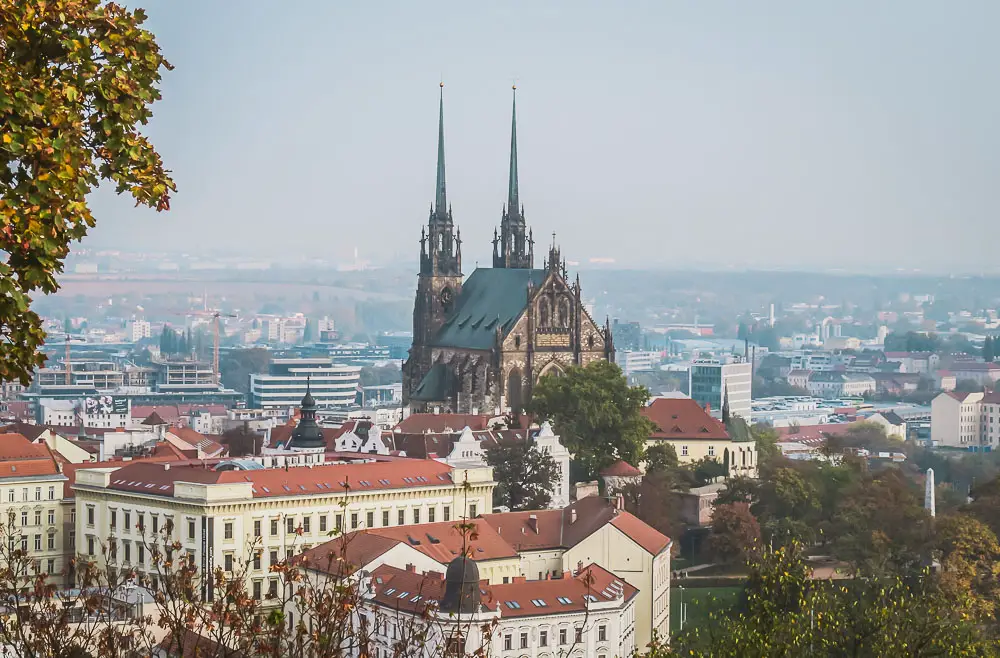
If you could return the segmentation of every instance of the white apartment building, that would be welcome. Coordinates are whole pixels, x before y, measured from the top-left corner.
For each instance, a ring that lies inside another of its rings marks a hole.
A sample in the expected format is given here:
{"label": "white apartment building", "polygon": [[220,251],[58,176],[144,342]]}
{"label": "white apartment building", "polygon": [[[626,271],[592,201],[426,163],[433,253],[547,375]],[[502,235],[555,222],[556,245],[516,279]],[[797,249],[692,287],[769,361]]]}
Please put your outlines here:
{"label": "white apartment building", "polygon": [[149,322],[144,320],[133,320],[128,325],[127,332],[127,336],[130,342],[137,342],[145,338],[151,338],[151,326]]}
{"label": "white apartment building", "polygon": [[981,406],[984,396],[982,392],[969,393],[948,392],[940,394],[931,401],[931,443],[936,446],[964,448],[975,451],[984,447],[980,425],[983,414]]}
{"label": "white apartment building", "polygon": [[319,408],[350,406],[356,402],[361,367],[334,365],[330,358],[278,358],[270,361],[268,374],[250,374],[250,407],[273,410],[285,410],[297,406],[305,394],[307,382]]}
{"label": "white apartment building", "polygon": [[994,392],[985,393],[980,403],[980,444],[984,449],[992,451],[997,449],[1000,442],[1000,393]]}
{"label": "white apartment building", "polygon": [[[635,634],[637,590],[599,566],[591,564],[578,571],[553,580],[530,582],[520,579],[512,583],[487,586],[481,589],[475,584],[467,605],[475,611],[450,610],[446,603],[429,614],[428,601],[448,601],[448,590],[462,591],[462,569],[448,567],[448,578],[437,572],[422,573],[387,565],[379,566],[365,581],[371,604],[361,612],[374,632],[372,639],[374,652],[365,655],[393,655],[394,645],[407,629],[428,627],[429,634],[423,655],[472,655],[481,650],[486,655],[502,658],[519,658],[523,656],[583,656],[602,658],[631,655],[638,645]],[[487,641],[481,629],[491,626],[492,632]],[[463,558],[455,558],[456,566],[467,561]]]}
{"label": "white apartment building", "polygon": [[658,369],[663,360],[660,352],[648,351],[618,350],[615,355],[615,361],[621,368],[626,377],[628,377],[635,373],[652,371]]}
{"label": "white apartment building", "polygon": [[[181,543],[181,551],[207,575],[218,566],[230,572],[239,565],[251,564],[248,588],[258,600],[278,586],[278,579],[267,570],[274,563],[326,540],[335,526],[351,530],[426,521],[474,517],[491,506],[494,484],[491,468],[455,469],[433,460],[398,460],[267,468],[249,460],[221,461],[212,465],[198,465],[127,461],[120,466],[77,469],[75,485],[78,550],[82,555],[145,571],[151,567],[140,527],[148,536],[171,526],[173,539]],[[102,556],[101,542],[110,540],[114,550]],[[214,597],[209,578],[205,578],[208,599]]]}
{"label": "white apartment building", "polygon": [[819,397],[828,399],[846,397],[855,397],[873,393],[876,389],[876,383],[873,377],[864,373],[814,372],[807,381],[806,387],[810,394]]}
{"label": "white apartment building", "polygon": [[696,360],[691,365],[689,372],[689,389],[690,397],[703,407],[709,407],[713,416],[720,417],[722,407],[727,397],[731,414],[740,416],[749,422],[751,416],[752,382],[753,363],[741,360],[724,364],[716,360]]}

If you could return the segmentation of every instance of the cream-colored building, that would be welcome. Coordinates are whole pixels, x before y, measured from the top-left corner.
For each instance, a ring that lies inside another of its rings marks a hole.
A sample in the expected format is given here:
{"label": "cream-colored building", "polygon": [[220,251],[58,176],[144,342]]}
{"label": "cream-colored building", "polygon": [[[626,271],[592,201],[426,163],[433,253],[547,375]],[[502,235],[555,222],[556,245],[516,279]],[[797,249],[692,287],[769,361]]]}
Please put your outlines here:
{"label": "cream-colored building", "polygon": [[980,403],[980,416],[979,420],[980,434],[980,444],[990,450],[996,450],[1000,441],[1000,393],[994,392],[985,393]]}
{"label": "cream-colored building", "polygon": [[34,444],[18,433],[0,434],[0,520],[25,552],[35,559],[38,569],[43,573],[58,575],[57,580],[62,580],[61,575],[68,565],[67,557],[72,551],[71,517],[63,503],[66,476],[62,474],[57,459],[45,444]]}
{"label": "cream-colored building", "polygon": [[934,446],[979,449],[981,445],[980,418],[980,404],[984,396],[982,392],[967,393],[953,392],[940,393],[931,402],[931,441]]}
{"label": "cream-colored building", "polygon": [[758,463],[755,441],[733,441],[724,424],[713,418],[693,400],[684,398],[656,398],[642,413],[654,424],[655,429],[646,444],[646,448],[665,443],[671,445],[675,450],[680,463],[692,463],[705,459],[710,459],[729,464],[729,474],[756,477]]}
{"label": "cream-colored building", "polygon": [[588,497],[574,503],[565,509],[489,514],[483,517],[517,552],[520,557],[522,574],[528,579],[542,581],[577,571],[585,565],[592,564],[600,566],[637,589],[635,615],[635,646],[643,647],[650,641],[654,630],[662,637],[669,637],[670,552],[671,540],[629,513],[598,497]]}
{"label": "cream-colored building", "polygon": [[[474,517],[491,506],[494,484],[491,468],[456,469],[432,460],[390,460],[267,469],[250,460],[229,460],[210,465],[133,462],[118,467],[82,468],[76,472],[76,533],[79,553],[102,561],[101,542],[111,541],[110,559],[143,572],[150,568],[148,536],[171,526],[173,539],[181,544],[181,551],[207,574],[218,566],[230,572],[249,562],[249,589],[257,599],[278,588],[278,579],[267,571],[272,564],[327,540],[329,532],[338,527],[348,530],[449,521]],[[204,595],[211,599],[214,595],[207,577]]]}

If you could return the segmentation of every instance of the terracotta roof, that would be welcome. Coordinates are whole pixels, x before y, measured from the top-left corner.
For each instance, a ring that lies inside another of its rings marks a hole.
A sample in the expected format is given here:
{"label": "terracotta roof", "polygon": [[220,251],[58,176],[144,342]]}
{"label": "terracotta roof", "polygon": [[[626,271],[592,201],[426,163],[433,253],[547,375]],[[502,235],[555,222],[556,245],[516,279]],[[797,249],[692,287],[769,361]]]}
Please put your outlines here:
{"label": "terracotta roof", "polygon": [[394,547],[402,542],[397,539],[365,531],[358,531],[335,539],[314,547],[292,558],[295,564],[317,571],[339,577],[347,576],[353,573],[359,568],[364,567]]}
{"label": "terracotta roof", "polygon": [[0,434],[0,461],[47,458],[51,455],[43,445],[35,444],[23,435],[19,433],[8,433]]}
{"label": "terracotta roof", "polygon": [[838,424],[820,424],[795,427],[787,427],[775,428],[779,436],[779,441],[801,441],[809,439],[824,439],[826,435],[845,433],[850,427],[850,423],[840,423]]}
{"label": "terracotta roof", "polygon": [[[588,604],[619,600],[626,602],[636,596],[638,590],[605,569],[593,564],[581,570],[576,576],[532,581],[517,577],[513,583],[490,585],[484,580],[480,582],[483,606],[493,610],[499,609],[502,617],[517,618],[565,613],[578,613],[587,609]],[[429,604],[437,604],[444,592],[445,583],[443,574],[432,572],[423,574],[383,564],[372,573],[373,600],[376,604],[396,610],[421,614]]]}
{"label": "terracotta roof", "polygon": [[225,448],[222,444],[210,437],[202,434],[188,427],[173,427],[168,432],[173,435],[185,443],[206,453],[210,456],[215,456],[223,452]]}
{"label": "terracotta roof", "polygon": [[59,475],[59,470],[55,461],[49,458],[37,458],[35,459],[26,459],[8,460],[0,461],[0,478],[18,478],[45,475]]}
{"label": "terracotta roof", "polygon": [[599,472],[601,476],[622,477],[630,477],[641,476],[642,472],[637,468],[628,463],[623,460],[620,460]]}
{"label": "terracotta roof", "polygon": [[587,609],[588,602],[629,601],[638,593],[637,589],[608,571],[592,563],[583,569],[574,577],[532,581],[517,578],[513,583],[492,585],[485,588],[493,608],[500,607],[502,617],[512,618],[582,612]]}
{"label": "terracotta roof", "polygon": [[946,394],[958,401],[962,402],[972,393],[970,392],[948,391]]}
{"label": "terracotta roof", "polygon": [[181,419],[176,405],[140,405],[131,407],[131,418],[136,419],[140,418],[144,419],[148,418],[151,414],[155,413],[166,422],[170,424],[175,424]]}
{"label": "terracotta roof", "polygon": [[175,481],[211,484],[253,483],[253,498],[260,498],[345,492],[348,488],[358,491],[386,490],[449,485],[453,484],[450,466],[431,460],[407,460],[403,459],[350,464],[335,464],[252,470],[215,471],[213,463],[206,462],[171,464],[169,470],[162,464],[153,464],[146,460],[134,462],[115,473],[109,488],[159,496],[172,496]]}
{"label": "terracotta roof", "polygon": [[200,658],[204,656],[211,656],[219,658],[244,658],[246,654],[232,649],[223,649],[221,645],[209,638],[188,629],[183,629],[179,647],[173,633],[167,633],[166,637],[158,644],[159,648],[172,658]]}
{"label": "terracotta roof", "polygon": [[37,439],[50,428],[45,425],[36,425],[17,422],[0,428],[0,432],[5,434],[10,433],[14,433],[19,434],[33,442]]}
{"label": "terracotta roof", "polygon": [[[464,429],[444,432],[405,433],[393,432],[383,436],[390,438],[394,449],[404,451],[408,457],[423,458],[445,458],[450,454]],[[500,430],[472,430],[474,437],[488,447],[507,440],[521,441],[528,437],[534,437],[538,432],[539,428],[523,429],[517,428]]]}
{"label": "terracotta roof", "polygon": [[161,418],[161,417],[156,411],[152,411],[142,422],[141,424],[147,426],[152,426],[165,425],[169,424]]}
{"label": "terracotta roof", "polygon": [[63,465],[63,474],[67,476],[68,480],[64,483],[64,499],[71,499],[75,497],[75,493],[72,487],[75,485],[75,479],[76,471],[80,469],[97,468],[121,468],[143,462],[157,464],[162,470],[164,462],[175,462],[178,460],[172,455],[155,455],[146,457],[134,458],[128,461],[121,459],[112,459],[101,462],[87,462],[75,464],[69,463]]}
{"label": "terracotta roof", "polygon": [[657,398],[650,405],[643,409],[642,413],[657,426],[650,437],[654,439],[681,439],[728,440],[729,436],[723,424],[713,418],[692,399],[670,398]]}
{"label": "terracotta roof", "polygon": [[483,414],[439,414],[421,413],[411,415],[396,425],[394,429],[404,433],[412,433],[433,432],[460,431],[467,426],[474,430],[483,430],[488,428],[489,421],[497,416],[493,415]]}
{"label": "terracotta roof", "polygon": [[466,539],[458,529],[455,521],[375,528],[366,532],[406,543],[415,549],[445,565],[466,550],[468,555],[477,561],[511,558],[518,557],[516,552],[483,517],[468,521],[476,527]]}
{"label": "terracotta roof", "polygon": [[[610,523],[646,550],[654,554],[659,553],[671,540],[624,510],[617,510],[607,501],[594,495],[577,501],[564,509],[486,514],[480,516],[507,542],[517,551],[542,550],[573,547],[606,525]],[[624,519],[616,523],[614,521],[619,518]]]}

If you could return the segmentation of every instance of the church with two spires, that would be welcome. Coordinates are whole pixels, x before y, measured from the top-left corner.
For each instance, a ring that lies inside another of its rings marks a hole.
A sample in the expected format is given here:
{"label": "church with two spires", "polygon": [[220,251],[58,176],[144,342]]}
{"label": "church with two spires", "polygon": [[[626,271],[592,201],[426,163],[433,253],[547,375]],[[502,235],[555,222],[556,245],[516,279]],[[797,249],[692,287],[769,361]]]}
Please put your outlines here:
{"label": "church with two spires", "polygon": [[512,115],[508,197],[502,212],[499,232],[494,230],[492,268],[476,268],[466,280],[462,272],[461,233],[455,226],[446,191],[443,101],[443,88],[440,101],[435,200],[426,227],[421,230],[419,271],[413,316],[413,343],[403,367],[403,401],[413,412],[439,411],[447,413],[500,413],[521,411],[530,398],[532,388],[541,376],[562,374],[567,367],[614,358],[613,339],[608,321],[599,327],[582,304],[579,276],[571,283],[558,247],[553,241],[541,268],[535,268],[534,241],[519,198],[515,99]]}

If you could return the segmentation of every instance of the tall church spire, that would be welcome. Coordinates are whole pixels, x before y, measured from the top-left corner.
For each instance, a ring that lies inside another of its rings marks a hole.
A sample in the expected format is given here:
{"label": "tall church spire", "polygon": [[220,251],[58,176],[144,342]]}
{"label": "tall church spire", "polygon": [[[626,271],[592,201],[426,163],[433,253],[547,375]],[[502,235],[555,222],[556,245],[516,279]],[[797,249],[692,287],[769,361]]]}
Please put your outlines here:
{"label": "tall church spire", "polygon": [[438,214],[442,214],[447,212],[447,208],[445,166],[444,127],[443,112],[443,81],[440,85],[439,116],[439,126],[437,160],[435,209]]}
{"label": "tall church spire", "polygon": [[520,206],[518,195],[517,143],[516,138],[516,85],[513,89],[512,116],[511,139],[510,153],[508,197],[507,207],[513,214],[517,214],[517,210]]}
{"label": "tall church spire", "polygon": [[525,222],[523,210],[519,198],[516,127],[516,84],[513,88],[511,139],[507,204],[503,210],[498,244],[494,240],[494,268],[529,269],[533,267],[533,251]]}
{"label": "tall church spire", "polygon": [[421,237],[421,274],[434,276],[439,275],[449,276],[461,274],[461,257],[455,237],[451,209],[447,204],[446,187],[444,133],[443,108],[443,81],[440,85],[436,181],[435,198],[430,210],[426,241]]}

